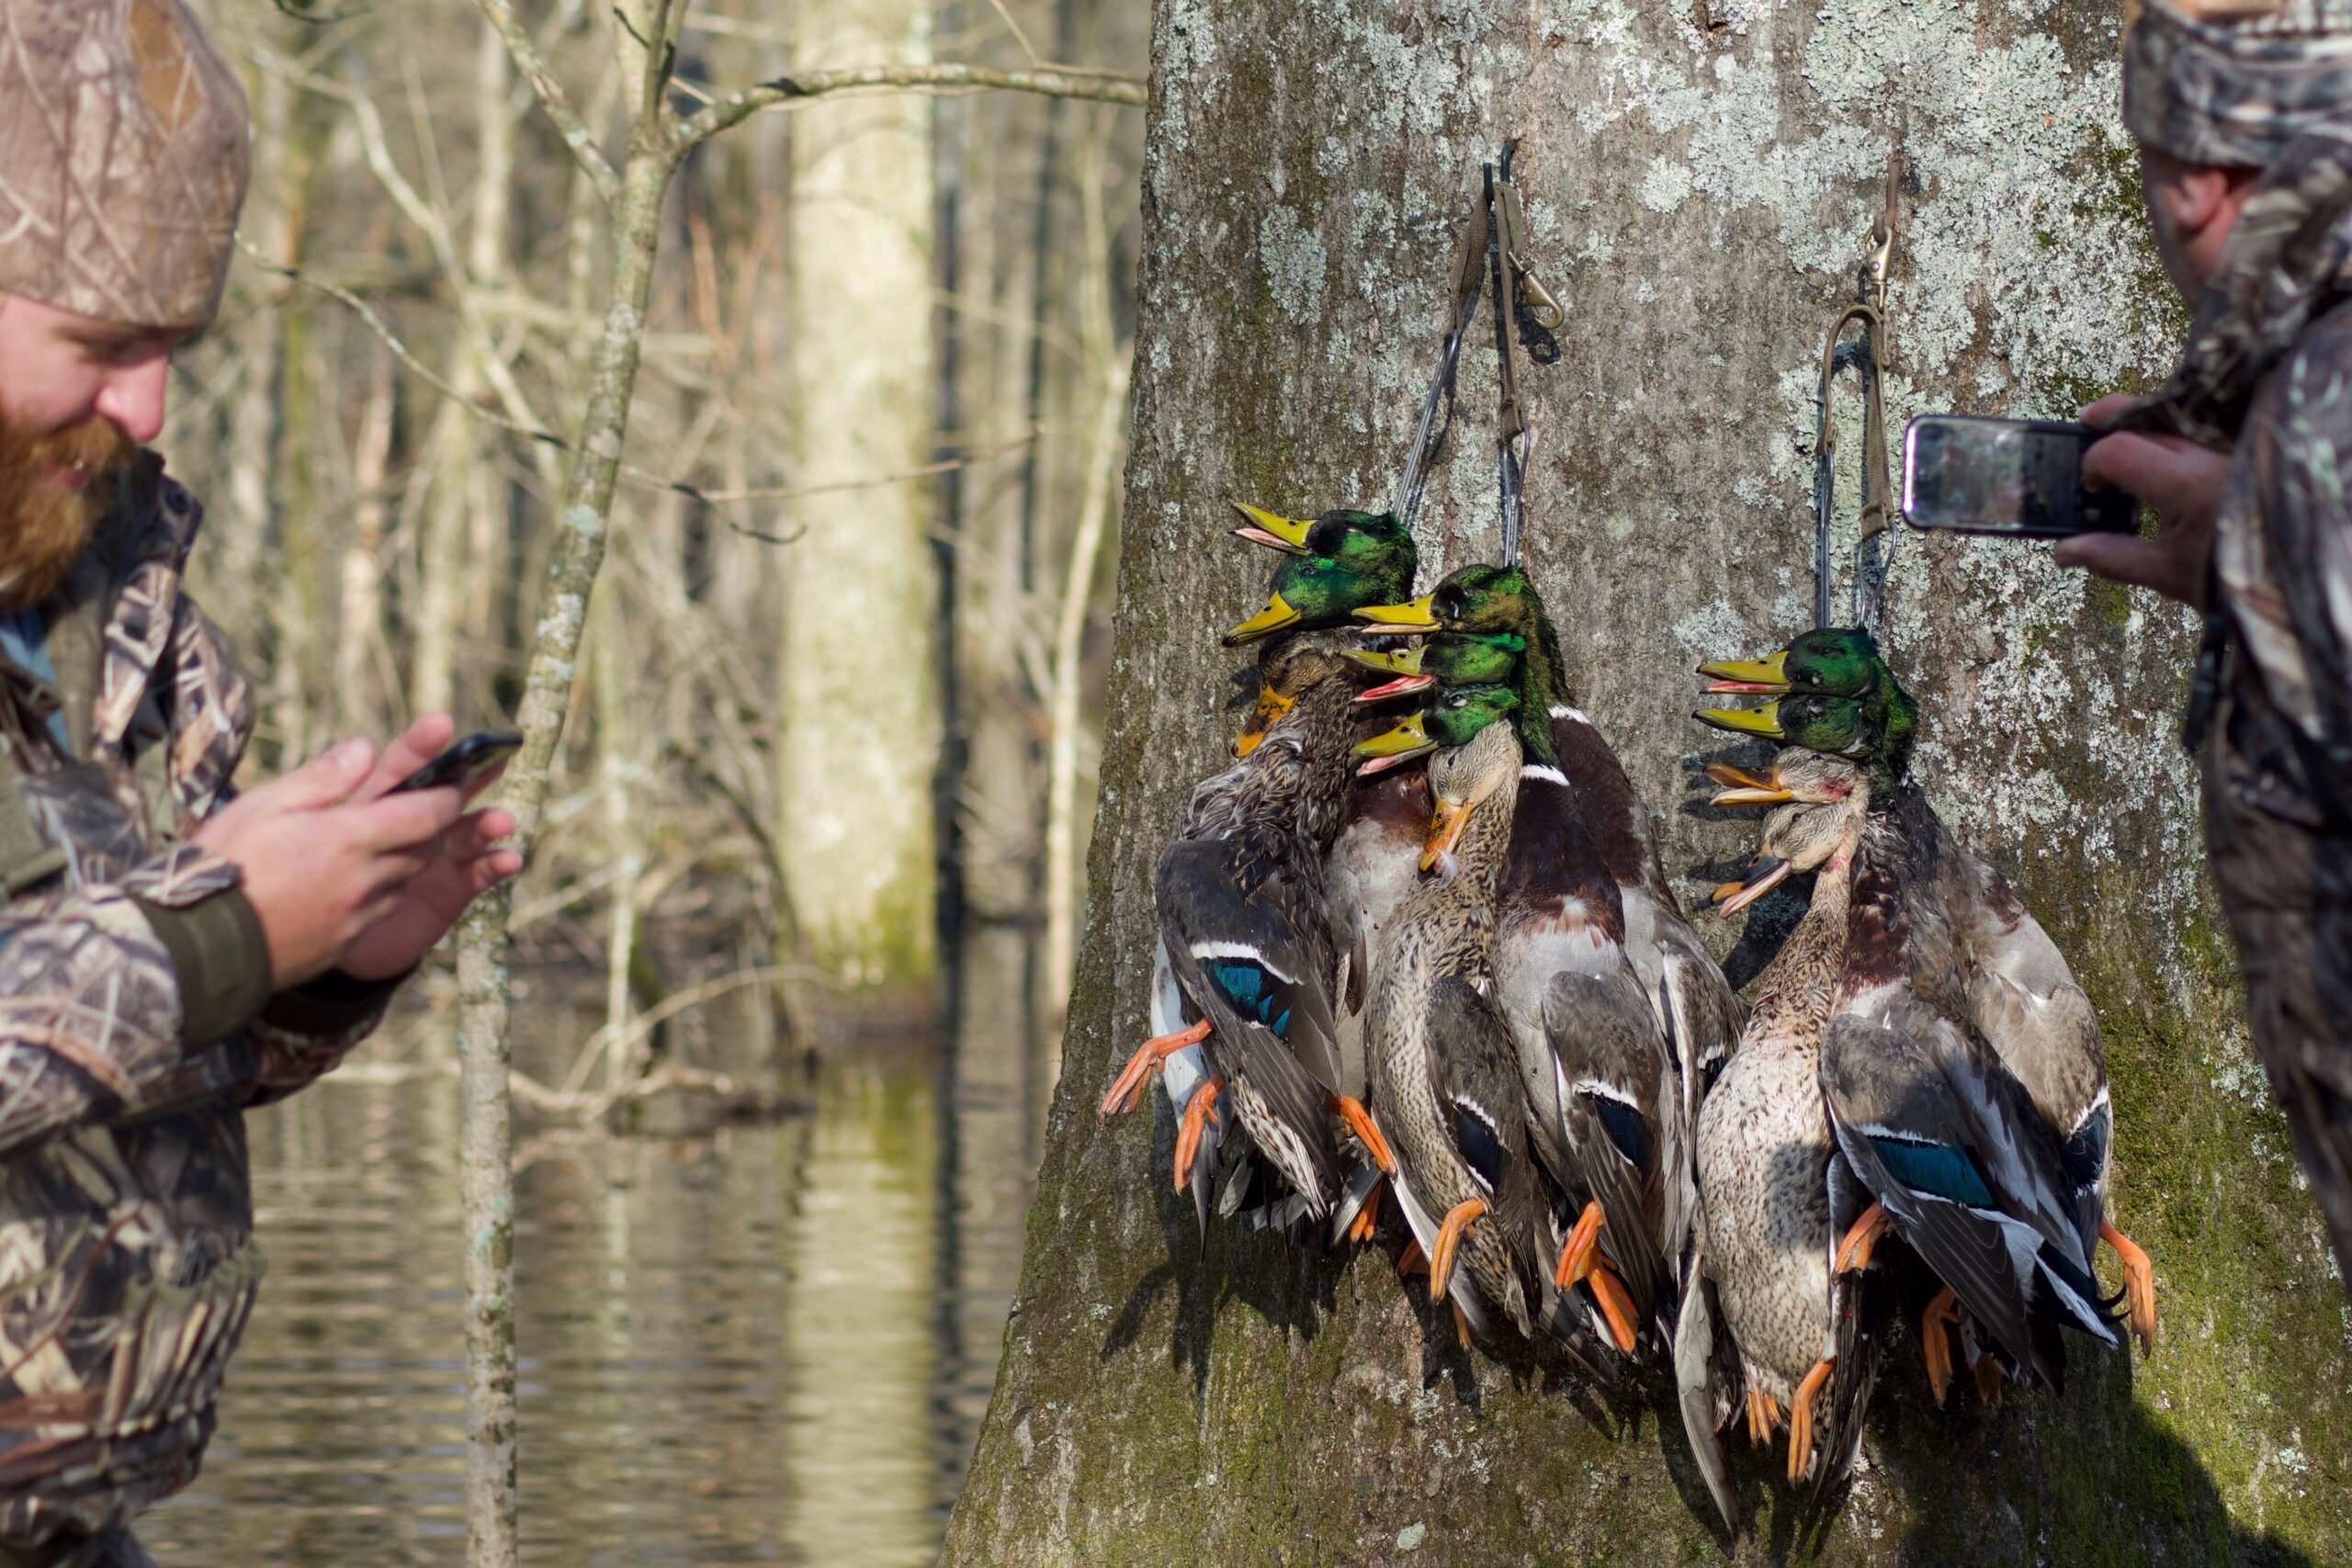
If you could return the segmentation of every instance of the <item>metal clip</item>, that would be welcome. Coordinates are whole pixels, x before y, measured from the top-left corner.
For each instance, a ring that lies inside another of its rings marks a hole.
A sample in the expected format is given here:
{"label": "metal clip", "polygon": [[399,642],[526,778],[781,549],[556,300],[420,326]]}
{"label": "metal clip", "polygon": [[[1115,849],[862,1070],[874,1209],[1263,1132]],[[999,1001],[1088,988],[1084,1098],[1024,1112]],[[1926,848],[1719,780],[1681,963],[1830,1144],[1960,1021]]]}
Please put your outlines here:
{"label": "metal clip", "polygon": [[1515,186],[1507,177],[1498,176],[1496,182],[1497,208],[1501,228],[1500,243],[1515,283],[1511,304],[1526,311],[1530,321],[1546,332],[1557,331],[1565,323],[1565,312],[1556,300],[1533,275],[1528,264],[1528,234],[1522,202]]}
{"label": "metal clip", "polygon": [[1894,234],[1892,227],[1883,221],[1872,223],[1870,238],[1871,247],[1858,271],[1858,300],[1883,310],[1885,304]]}

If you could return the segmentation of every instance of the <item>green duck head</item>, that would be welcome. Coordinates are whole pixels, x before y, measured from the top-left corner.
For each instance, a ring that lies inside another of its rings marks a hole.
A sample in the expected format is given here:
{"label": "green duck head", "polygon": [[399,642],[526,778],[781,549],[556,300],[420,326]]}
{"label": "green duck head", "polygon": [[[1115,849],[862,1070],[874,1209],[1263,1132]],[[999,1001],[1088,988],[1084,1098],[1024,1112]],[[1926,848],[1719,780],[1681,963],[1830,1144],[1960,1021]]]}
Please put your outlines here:
{"label": "green duck head", "polygon": [[1235,502],[1250,525],[1236,530],[1236,535],[1283,551],[1286,558],[1276,569],[1268,603],[1259,613],[1225,634],[1227,646],[1238,646],[1285,629],[1320,627],[1345,623],[1358,607],[1391,601],[1409,592],[1419,559],[1410,531],[1390,514],[1337,510],[1303,523]]}
{"label": "green duck head", "polygon": [[1370,776],[1439,750],[1463,746],[1491,724],[1512,717],[1520,704],[1520,694],[1511,686],[1497,684],[1446,688],[1427,707],[1408,716],[1388,731],[1356,744],[1352,754],[1362,761],[1358,776]]}
{"label": "green duck head", "polygon": [[1373,703],[1423,691],[1434,685],[1459,686],[1512,683],[1527,640],[1515,632],[1471,633],[1437,633],[1399,652],[1360,648],[1350,655],[1356,664],[1389,674],[1393,678],[1357,694],[1358,703]]}
{"label": "green duck head", "polygon": [[1560,644],[1539,592],[1522,569],[1479,563],[1458,568],[1426,596],[1406,603],[1358,608],[1355,617],[1391,634],[1517,637],[1521,644],[1517,672],[1510,680],[1521,698],[1514,718],[1529,762],[1557,764],[1550,730],[1550,710],[1569,701]]}
{"label": "green duck head", "polygon": [[1879,653],[1871,634],[1860,628],[1824,628],[1805,634],[1781,651],[1758,660],[1715,662],[1700,667],[1712,693],[1774,694],[1775,700],[1755,709],[1703,709],[1693,716],[1731,733],[1757,736],[1864,763],[1881,801],[1892,800],[1895,784],[1905,773],[1916,739],[1917,706]]}

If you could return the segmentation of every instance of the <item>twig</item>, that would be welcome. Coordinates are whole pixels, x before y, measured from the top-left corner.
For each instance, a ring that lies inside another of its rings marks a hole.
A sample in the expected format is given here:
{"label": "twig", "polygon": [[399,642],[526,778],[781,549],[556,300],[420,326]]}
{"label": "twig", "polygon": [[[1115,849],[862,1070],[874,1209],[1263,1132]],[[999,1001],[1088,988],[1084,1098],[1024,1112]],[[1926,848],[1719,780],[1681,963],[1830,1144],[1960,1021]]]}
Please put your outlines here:
{"label": "twig", "polygon": [[926,478],[967,468],[1018,451],[1038,438],[1040,428],[1033,427],[1027,432],[996,446],[967,453],[962,456],[881,475],[802,487],[700,492],[700,499],[712,503],[759,500],[787,501],[820,495],[876,488]]}
{"label": "twig", "polygon": [[619,196],[619,175],[599,148],[594,136],[570,102],[560,84],[517,17],[511,0],[479,0],[482,11],[499,33],[515,64],[528,83],[540,106],[608,209]]}
{"label": "twig", "polygon": [[1097,76],[1059,70],[1012,72],[959,62],[882,65],[816,72],[773,79],[729,95],[686,118],[671,132],[669,152],[679,158],[713,136],[761,110],[833,93],[864,88],[891,88],[923,91],[989,88],[1139,107],[1148,102],[1145,82],[1130,75]]}

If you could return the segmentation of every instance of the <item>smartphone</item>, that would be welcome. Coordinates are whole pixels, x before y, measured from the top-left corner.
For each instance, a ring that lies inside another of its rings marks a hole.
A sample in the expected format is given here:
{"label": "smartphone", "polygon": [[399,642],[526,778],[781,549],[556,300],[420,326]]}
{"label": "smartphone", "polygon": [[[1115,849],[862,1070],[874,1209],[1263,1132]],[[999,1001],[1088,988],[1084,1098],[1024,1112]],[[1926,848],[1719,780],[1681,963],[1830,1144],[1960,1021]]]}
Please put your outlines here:
{"label": "smartphone", "polygon": [[454,742],[439,755],[387,793],[398,793],[453,785],[466,790],[509,760],[522,744],[522,735],[514,731],[483,731],[470,734]]}
{"label": "smartphone", "polygon": [[2089,532],[2135,532],[2136,500],[2120,490],[2086,491],[2080,482],[2083,454],[2104,434],[2075,423],[1930,413],[1911,419],[1905,434],[1901,509],[1905,521],[1917,528],[2024,538],[2057,538]]}

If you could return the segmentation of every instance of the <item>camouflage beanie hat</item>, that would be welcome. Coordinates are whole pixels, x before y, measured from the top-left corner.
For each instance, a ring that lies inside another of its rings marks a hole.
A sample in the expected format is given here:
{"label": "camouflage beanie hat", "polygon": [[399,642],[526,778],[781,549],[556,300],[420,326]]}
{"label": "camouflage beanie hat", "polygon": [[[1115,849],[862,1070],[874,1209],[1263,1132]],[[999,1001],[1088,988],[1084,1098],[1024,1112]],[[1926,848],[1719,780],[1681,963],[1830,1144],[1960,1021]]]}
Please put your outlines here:
{"label": "camouflage beanie hat", "polygon": [[248,173],[247,109],[240,82],[179,0],[0,0],[0,289],[108,321],[141,326],[196,329],[211,320],[221,295]]}
{"label": "camouflage beanie hat", "polygon": [[2194,164],[2266,168],[2303,129],[2352,107],[2352,0],[2145,0],[2129,24],[2124,41],[2124,118],[2140,142]]}

